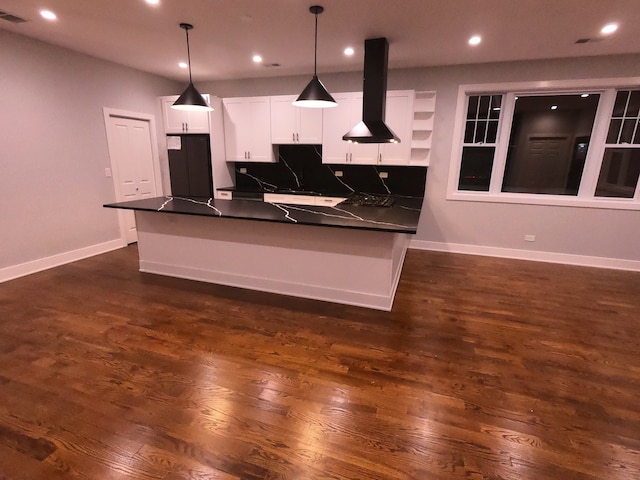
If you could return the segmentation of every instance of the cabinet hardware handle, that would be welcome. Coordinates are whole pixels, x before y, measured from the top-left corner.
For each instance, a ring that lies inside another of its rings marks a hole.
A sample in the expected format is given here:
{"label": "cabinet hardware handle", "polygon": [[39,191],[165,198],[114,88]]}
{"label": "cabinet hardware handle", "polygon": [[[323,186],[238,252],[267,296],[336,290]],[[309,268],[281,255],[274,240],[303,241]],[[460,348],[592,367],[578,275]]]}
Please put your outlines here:
{"label": "cabinet hardware handle", "polygon": [[299,135],[300,134],[296,133],[296,140],[299,144]]}
{"label": "cabinet hardware handle", "polygon": [[349,156],[350,156],[350,160],[349,160],[352,164],[352,153],[350,153]]}
{"label": "cabinet hardware handle", "polygon": [[249,150],[248,155],[248,159],[251,159],[251,153]]}
{"label": "cabinet hardware handle", "polygon": [[345,162],[348,162],[349,161],[348,157],[349,155],[347,152],[345,155]]}
{"label": "cabinet hardware handle", "polygon": [[294,143],[296,139],[295,137],[295,133],[292,133],[292,140]]}

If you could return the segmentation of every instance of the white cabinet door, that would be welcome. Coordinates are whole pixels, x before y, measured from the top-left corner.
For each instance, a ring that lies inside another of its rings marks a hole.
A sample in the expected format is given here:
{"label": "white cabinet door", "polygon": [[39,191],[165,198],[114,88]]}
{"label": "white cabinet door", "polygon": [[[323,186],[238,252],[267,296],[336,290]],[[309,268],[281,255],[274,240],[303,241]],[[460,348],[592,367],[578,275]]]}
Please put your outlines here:
{"label": "white cabinet door", "polygon": [[249,139],[248,148],[248,160],[256,162],[275,162],[274,148],[271,142],[271,129],[270,102],[269,97],[248,97],[248,111],[249,119],[245,126],[250,130],[247,133]]}
{"label": "white cabinet door", "polygon": [[[165,128],[165,133],[210,133],[209,118],[209,112],[188,112],[171,108],[171,106],[179,96],[168,96],[160,98],[162,102],[163,120]],[[209,102],[209,95],[204,93],[203,97]]]}
{"label": "white cabinet door", "polygon": [[314,108],[296,107],[292,105],[291,107],[296,109],[296,114],[298,118],[297,143],[304,144],[322,144],[323,119],[323,114],[325,110],[330,110],[334,107],[328,109]]}
{"label": "white cabinet door", "polygon": [[[361,143],[359,144],[346,142],[342,141],[350,146],[350,153],[349,157],[350,163],[366,165],[377,164],[379,159],[379,144],[371,144]],[[363,96],[362,92],[358,92],[353,95],[351,118],[351,124],[348,130],[352,128],[362,120],[362,116]]]}
{"label": "white cabinet door", "polygon": [[332,95],[337,103],[337,107],[328,108],[323,114],[322,141],[322,163],[337,164],[349,163],[350,144],[342,139],[343,135],[349,131],[355,124],[353,122],[352,113],[355,94],[351,93],[340,93]]}
{"label": "white cabinet door", "polygon": [[295,136],[297,132],[296,109],[291,103],[295,100],[296,96],[273,96],[271,99],[271,142],[274,144],[292,144],[297,143]]}
{"label": "white cabinet door", "polygon": [[287,95],[271,97],[271,140],[273,144],[320,144],[322,141],[322,120],[323,114],[322,109],[303,108],[294,106],[291,103],[296,100],[296,96]]}
{"label": "white cabinet door", "polygon": [[225,156],[227,161],[243,161],[247,159],[247,147],[248,139],[246,138],[248,129],[241,126],[248,121],[248,106],[243,98],[223,98],[224,111],[223,120],[225,144]]}
{"label": "white cabinet door", "polygon": [[386,110],[386,123],[400,139],[400,143],[380,144],[379,149],[379,163],[385,165],[408,165],[410,161],[412,137],[413,103],[414,91],[390,91],[387,93]]}
{"label": "white cabinet door", "polygon": [[226,160],[231,161],[275,162],[274,150],[271,141],[270,116],[270,104],[269,97],[240,97],[223,99],[224,111],[224,129]]}
{"label": "white cabinet door", "polygon": [[[187,114],[187,133],[209,133],[210,131],[209,111],[200,111],[196,112],[190,111]],[[207,102],[210,102],[209,95],[203,93],[203,96]]]}

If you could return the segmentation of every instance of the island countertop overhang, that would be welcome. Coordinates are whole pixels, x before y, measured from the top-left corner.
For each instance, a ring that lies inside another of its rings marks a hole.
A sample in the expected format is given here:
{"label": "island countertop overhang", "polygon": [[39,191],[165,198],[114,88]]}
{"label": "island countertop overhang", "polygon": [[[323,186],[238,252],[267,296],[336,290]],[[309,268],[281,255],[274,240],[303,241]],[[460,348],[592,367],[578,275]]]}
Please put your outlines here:
{"label": "island countertop overhang", "polygon": [[258,200],[232,199],[219,199],[188,197],[163,196],[123,202],[105,204],[103,207],[177,214],[228,218],[294,224],[412,234],[416,234],[423,198],[395,196],[395,203],[390,207],[380,207],[345,205],[332,206],[304,205],[265,202]]}

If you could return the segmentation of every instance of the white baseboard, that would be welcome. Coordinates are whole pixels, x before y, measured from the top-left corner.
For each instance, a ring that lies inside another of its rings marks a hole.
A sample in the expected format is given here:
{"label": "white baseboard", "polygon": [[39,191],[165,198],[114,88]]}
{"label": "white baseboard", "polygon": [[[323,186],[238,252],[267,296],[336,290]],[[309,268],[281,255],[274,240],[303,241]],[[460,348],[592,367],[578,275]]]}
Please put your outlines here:
{"label": "white baseboard", "polygon": [[534,261],[603,268],[634,271],[640,271],[640,261],[592,256],[525,250],[481,246],[416,240],[410,240],[409,248],[416,249],[475,255],[516,259]]}
{"label": "white baseboard", "polygon": [[121,239],[110,241],[71,251],[65,252],[51,256],[0,269],[0,283],[69,263],[124,247],[127,244]]}

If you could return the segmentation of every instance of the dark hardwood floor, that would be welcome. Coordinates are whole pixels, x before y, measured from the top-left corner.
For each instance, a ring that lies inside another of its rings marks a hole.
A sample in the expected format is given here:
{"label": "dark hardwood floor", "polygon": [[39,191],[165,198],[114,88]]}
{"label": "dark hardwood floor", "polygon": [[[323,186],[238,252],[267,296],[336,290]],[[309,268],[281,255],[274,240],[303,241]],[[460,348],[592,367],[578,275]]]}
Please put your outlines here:
{"label": "dark hardwood floor", "polygon": [[252,480],[367,479],[639,480],[640,476],[640,273],[418,251],[409,251],[393,310],[389,313],[137,273],[137,248],[131,247],[0,284],[0,479],[191,479]]}

